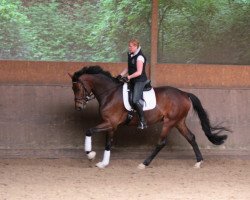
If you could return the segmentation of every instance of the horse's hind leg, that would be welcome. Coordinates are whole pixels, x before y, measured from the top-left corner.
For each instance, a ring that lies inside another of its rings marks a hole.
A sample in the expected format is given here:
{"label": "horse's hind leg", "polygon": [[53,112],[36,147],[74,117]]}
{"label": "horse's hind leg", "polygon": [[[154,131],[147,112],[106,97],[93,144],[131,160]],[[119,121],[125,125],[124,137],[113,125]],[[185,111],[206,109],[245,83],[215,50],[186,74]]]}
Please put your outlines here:
{"label": "horse's hind leg", "polygon": [[197,144],[195,139],[195,135],[190,131],[186,125],[184,119],[182,122],[178,124],[176,128],[180,131],[180,132],[187,140],[191,145],[194,151],[196,157],[197,163],[193,166],[196,168],[200,168],[201,165],[203,161],[203,158],[199,148]]}
{"label": "horse's hind leg", "polygon": [[155,157],[162,149],[166,144],[166,137],[172,127],[170,123],[168,123],[168,119],[164,119],[164,125],[163,123],[162,133],[161,133],[159,141],[155,148],[149,156],[149,157],[146,158],[143,163],[141,163],[138,167],[139,169],[143,169],[150,164]]}
{"label": "horse's hind leg", "polygon": [[138,167],[139,169],[143,169],[150,164],[155,157],[166,144],[166,139],[162,139],[164,140],[160,140],[158,144],[157,144],[155,148],[147,159],[145,159],[143,163],[141,163]]}

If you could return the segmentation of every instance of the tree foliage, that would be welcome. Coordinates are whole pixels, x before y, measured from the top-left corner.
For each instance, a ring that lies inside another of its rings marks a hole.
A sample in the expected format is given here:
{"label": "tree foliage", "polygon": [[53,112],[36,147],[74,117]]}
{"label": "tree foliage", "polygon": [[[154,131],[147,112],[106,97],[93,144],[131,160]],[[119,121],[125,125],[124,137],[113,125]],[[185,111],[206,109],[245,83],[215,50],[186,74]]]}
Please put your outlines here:
{"label": "tree foliage", "polygon": [[29,23],[29,21],[27,17],[23,12],[20,1],[2,0],[1,0],[0,5],[0,58],[9,59],[16,59],[26,57],[25,45],[26,41],[26,33],[27,33],[24,27]]}
{"label": "tree foliage", "polygon": [[205,63],[228,64],[250,64],[250,48],[249,50],[250,39],[249,35],[250,29],[250,25],[249,21],[250,17],[250,0],[223,0],[219,1],[213,0],[173,0],[163,1],[160,2],[160,19],[159,24],[160,28],[159,37],[159,62],[178,63]]}
{"label": "tree foliage", "polygon": [[[140,40],[145,54],[149,59],[150,51],[151,2],[147,0],[134,1],[130,0],[77,0],[73,1],[65,0],[0,0],[0,59],[50,60],[73,61],[94,61],[113,62],[126,61],[127,44],[128,40],[135,37]],[[249,64],[250,54],[249,45],[250,41],[249,36],[250,0],[159,0],[158,61],[172,63],[205,63],[238,64]]]}

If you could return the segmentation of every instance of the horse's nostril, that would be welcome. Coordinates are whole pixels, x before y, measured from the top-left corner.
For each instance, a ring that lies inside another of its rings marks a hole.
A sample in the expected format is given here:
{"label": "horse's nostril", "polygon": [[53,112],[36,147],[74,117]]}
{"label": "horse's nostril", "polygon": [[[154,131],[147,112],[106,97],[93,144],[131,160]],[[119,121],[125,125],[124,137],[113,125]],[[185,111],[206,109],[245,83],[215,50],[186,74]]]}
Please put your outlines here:
{"label": "horse's nostril", "polygon": [[82,109],[82,107],[78,106],[77,105],[75,109],[78,111],[81,111]]}

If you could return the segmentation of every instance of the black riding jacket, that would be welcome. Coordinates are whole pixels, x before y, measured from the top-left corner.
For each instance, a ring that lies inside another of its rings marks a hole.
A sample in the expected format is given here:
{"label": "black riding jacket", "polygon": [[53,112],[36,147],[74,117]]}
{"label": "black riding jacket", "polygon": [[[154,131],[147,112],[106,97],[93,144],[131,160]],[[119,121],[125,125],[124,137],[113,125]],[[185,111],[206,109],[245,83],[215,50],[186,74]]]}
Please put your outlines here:
{"label": "black riding jacket", "polygon": [[147,76],[145,71],[146,63],[146,58],[143,54],[141,50],[139,50],[139,52],[135,55],[132,56],[132,58],[130,53],[128,53],[128,74],[130,75],[136,72],[137,70],[137,59],[139,55],[143,56],[145,61],[144,60],[142,74],[139,76],[135,78],[133,78],[129,81],[132,83],[139,82],[143,82],[147,80]]}

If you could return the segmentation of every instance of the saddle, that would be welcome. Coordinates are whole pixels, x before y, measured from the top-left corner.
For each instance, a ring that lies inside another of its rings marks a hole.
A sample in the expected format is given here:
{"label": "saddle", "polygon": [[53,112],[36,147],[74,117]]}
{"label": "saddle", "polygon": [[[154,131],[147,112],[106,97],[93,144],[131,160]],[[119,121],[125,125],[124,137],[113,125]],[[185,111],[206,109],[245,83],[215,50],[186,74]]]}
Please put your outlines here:
{"label": "saddle", "polygon": [[[131,104],[132,106],[133,92],[131,88],[131,84],[129,83],[128,83],[128,94],[130,106]],[[144,87],[143,92],[146,91],[148,91],[152,89],[151,82],[150,80],[147,80]],[[141,101],[144,101],[143,94],[140,101],[141,105],[143,105],[143,102]]]}
{"label": "saddle", "polygon": [[[152,86],[151,85],[151,81],[149,80],[146,81],[145,86],[143,91],[143,95],[140,101],[140,102],[143,106],[143,109],[144,111],[154,109],[156,105],[156,101],[155,92]],[[128,83],[124,83],[123,88],[123,102],[125,107],[128,111],[132,111],[133,109],[131,105],[132,99],[133,98],[132,95],[133,94],[130,88]]]}

